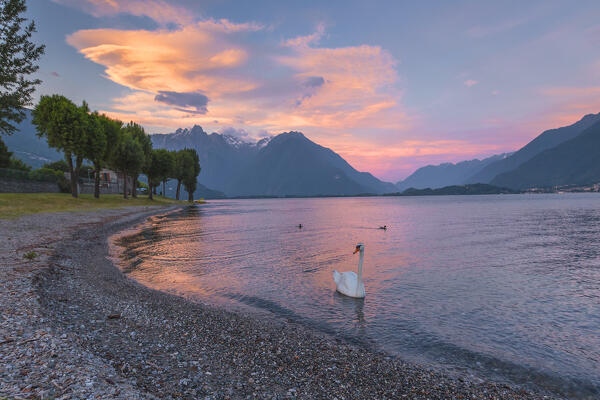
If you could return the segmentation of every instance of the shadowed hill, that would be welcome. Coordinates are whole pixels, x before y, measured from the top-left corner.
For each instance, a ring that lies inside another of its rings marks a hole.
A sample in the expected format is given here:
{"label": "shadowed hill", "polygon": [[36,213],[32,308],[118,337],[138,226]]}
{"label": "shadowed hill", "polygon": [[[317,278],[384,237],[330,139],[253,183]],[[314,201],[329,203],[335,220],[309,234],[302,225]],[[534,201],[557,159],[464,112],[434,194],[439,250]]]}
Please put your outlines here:
{"label": "shadowed hill", "polygon": [[589,114],[585,116],[579,121],[572,125],[555,129],[547,130],[538,136],[521,149],[505,159],[497,161],[487,166],[477,173],[468,179],[466,183],[490,183],[500,174],[513,170],[542,152],[574,138],[588,128],[600,120],[600,113],[596,114]]}
{"label": "shadowed hill", "polygon": [[513,170],[499,175],[492,181],[492,185],[503,186],[516,189],[522,189],[536,187],[550,187],[562,185],[586,185],[600,182],[600,120],[574,138],[555,147],[542,152]]}

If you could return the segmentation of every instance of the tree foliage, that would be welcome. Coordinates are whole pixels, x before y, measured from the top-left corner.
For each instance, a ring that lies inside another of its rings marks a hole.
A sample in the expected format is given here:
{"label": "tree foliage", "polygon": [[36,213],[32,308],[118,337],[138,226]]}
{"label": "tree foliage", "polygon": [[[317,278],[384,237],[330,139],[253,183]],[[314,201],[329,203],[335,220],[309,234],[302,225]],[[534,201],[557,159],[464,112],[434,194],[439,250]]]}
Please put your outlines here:
{"label": "tree foliage", "polygon": [[0,139],[0,168],[8,168],[10,164],[11,158],[13,153],[8,151],[8,148],[4,142]]}
{"label": "tree foliage", "polygon": [[133,182],[132,195],[136,198],[136,184],[140,173],[146,170],[151,162],[152,152],[152,143],[150,137],[145,132],[144,128],[140,125],[132,121],[123,128],[123,132],[130,135],[139,144],[143,154],[143,159],[141,164],[138,169],[130,171]]}
{"label": "tree foliage", "polygon": [[33,123],[36,127],[40,137],[46,137],[49,146],[64,152],[66,161],[69,167],[69,172],[71,176],[71,192],[74,198],[78,196],[77,188],[79,171],[87,152],[88,141],[87,132],[87,104],[79,107],[65,97],[60,95],[42,96],[39,102],[33,111]]}
{"label": "tree foliage", "polygon": [[32,96],[36,86],[42,82],[38,79],[28,78],[40,68],[35,64],[44,52],[44,45],[38,46],[31,42],[31,36],[36,30],[35,23],[32,21],[27,24],[27,19],[22,16],[26,11],[25,0],[0,0],[0,134],[11,134],[17,129],[14,123],[20,123],[25,117],[24,107],[31,104]]}
{"label": "tree foliage", "polygon": [[30,171],[31,167],[23,162],[23,161],[13,156],[10,160],[10,164],[9,164],[8,168],[17,170],[26,171]]}
{"label": "tree foliage", "polygon": [[45,168],[62,171],[63,172],[68,172],[69,170],[68,165],[65,160],[60,160],[50,163],[43,164],[43,168]]}
{"label": "tree foliage", "polygon": [[127,187],[127,178],[134,174],[138,174],[145,162],[145,155],[141,145],[133,136],[132,132],[123,129],[118,142],[115,147],[111,162],[117,169],[123,173],[124,183],[124,198],[128,198]]}
{"label": "tree foliage", "polygon": [[174,157],[170,151],[163,149],[156,149],[152,151],[151,158],[151,162],[145,172],[148,178],[149,186],[149,195],[152,200],[152,189],[160,184],[160,182],[167,178],[171,175],[174,168]]}
{"label": "tree foliage", "polygon": [[195,149],[185,149],[181,151],[185,154],[183,157],[183,170],[186,172],[182,181],[185,188],[188,193],[188,201],[193,202],[193,194],[196,189],[197,185],[197,178],[201,170],[199,162],[199,157]]}

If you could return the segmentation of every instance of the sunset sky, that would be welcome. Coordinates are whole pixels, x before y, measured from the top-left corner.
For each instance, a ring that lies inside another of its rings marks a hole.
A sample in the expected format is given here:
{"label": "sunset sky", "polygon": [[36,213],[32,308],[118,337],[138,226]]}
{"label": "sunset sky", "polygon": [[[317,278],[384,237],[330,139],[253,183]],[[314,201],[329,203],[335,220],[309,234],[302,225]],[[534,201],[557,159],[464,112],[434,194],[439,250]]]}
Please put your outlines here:
{"label": "sunset sky", "polygon": [[394,182],[427,163],[453,162],[515,150],[546,129],[571,124],[586,114],[600,112],[600,2],[596,1],[351,1],[297,1],[29,0],[28,16],[38,23],[37,41],[47,45],[39,73],[43,82],[36,95],[60,93],[78,102],[87,100],[93,108],[125,121],[136,120],[150,133],[165,133],[199,124],[207,131],[230,132],[250,140],[291,130],[303,131],[311,140],[335,150],[357,168]]}

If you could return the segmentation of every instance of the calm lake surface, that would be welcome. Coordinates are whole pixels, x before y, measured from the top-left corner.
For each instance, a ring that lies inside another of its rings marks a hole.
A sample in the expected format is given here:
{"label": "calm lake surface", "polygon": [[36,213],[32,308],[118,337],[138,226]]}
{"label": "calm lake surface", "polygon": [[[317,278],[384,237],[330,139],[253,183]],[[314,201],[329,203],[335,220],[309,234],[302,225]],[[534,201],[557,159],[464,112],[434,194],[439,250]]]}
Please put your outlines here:
{"label": "calm lake surface", "polygon": [[[267,312],[445,372],[467,374],[521,384],[535,385],[572,398],[597,398],[600,394],[600,195],[596,194],[289,199],[231,200],[215,201],[148,222],[140,232],[126,239],[125,271],[133,278],[149,286],[213,304]],[[336,294],[331,271],[357,270],[358,256],[351,254],[359,241],[365,244],[364,274],[367,297],[361,301]],[[376,229],[385,223],[387,231]]]}

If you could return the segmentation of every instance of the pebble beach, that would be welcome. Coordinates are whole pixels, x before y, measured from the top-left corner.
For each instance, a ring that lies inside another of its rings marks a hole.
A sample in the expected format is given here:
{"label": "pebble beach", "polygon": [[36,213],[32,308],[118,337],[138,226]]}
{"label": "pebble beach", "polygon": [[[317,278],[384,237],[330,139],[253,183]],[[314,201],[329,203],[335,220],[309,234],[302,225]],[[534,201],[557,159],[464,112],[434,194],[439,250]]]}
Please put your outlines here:
{"label": "pebble beach", "polygon": [[[0,220],[1,249],[0,258],[0,398],[19,399],[284,399],[288,398],[325,399],[551,399],[555,397],[504,384],[446,375],[311,330],[301,325],[273,318],[261,318],[198,303],[147,288],[125,276],[109,256],[108,237],[142,222],[149,217],[171,210],[142,207],[79,213],[57,213],[32,215],[10,220]],[[31,252],[36,254],[31,260],[23,256]]]}

